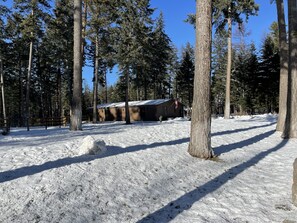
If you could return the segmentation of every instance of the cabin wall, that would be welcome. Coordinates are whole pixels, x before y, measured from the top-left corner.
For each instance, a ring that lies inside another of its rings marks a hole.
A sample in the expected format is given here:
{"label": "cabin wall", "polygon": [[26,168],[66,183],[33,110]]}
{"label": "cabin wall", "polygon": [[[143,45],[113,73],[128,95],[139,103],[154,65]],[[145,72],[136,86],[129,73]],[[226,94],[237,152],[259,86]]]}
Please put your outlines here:
{"label": "cabin wall", "polygon": [[[174,99],[159,105],[149,105],[137,106],[129,107],[130,116],[130,120],[133,121],[158,121],[161,115],[163,119],[181,117],[183,116],[183,106],[182,104],[178,102],[177,106]],[[99,119],[99,121],[125,121],[126,114],[125,111],[125,107],[108,107],[106,108],[102,108],[98,109]]]}

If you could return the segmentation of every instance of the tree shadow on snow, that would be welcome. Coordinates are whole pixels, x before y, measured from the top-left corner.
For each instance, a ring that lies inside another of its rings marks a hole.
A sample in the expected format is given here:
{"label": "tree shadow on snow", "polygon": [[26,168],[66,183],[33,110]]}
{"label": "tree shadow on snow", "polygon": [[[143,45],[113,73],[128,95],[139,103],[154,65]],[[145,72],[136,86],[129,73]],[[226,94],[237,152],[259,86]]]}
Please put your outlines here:
{"label": "tree shadow on snow", "polygon": [[179,145],[179,144],[188,143],[190,139],[191,138],[187,137],[185,138],[174,140],[167,142],[156,142],[151,144],[147,144],[131,146],[125,148],[117,146],[107,146],[107,152],[101,155],[100,158],[118,155],[121,154],[135,152],[148,149],[164,146]]}
{"label": "tree shadow on snow", "polygon": [[231,151],[232,150],[242,148],[249,145],[256,143],[272,135],[275,131],[276,130],[271,130],[266,132],[265,132],[250,138],[243,140],[239,142],[234,143],[225,145],[215,148],[214,149],[216,155],[220,155]]}
{"label": "tree shadow on snow", "polygon": [[[134,152],[148,149],[162,146],[166,146],[177,145],[185,143],[189,143],[190,139],[191,138],[187,137],[185,138],[179,139],[167,142],[157,142],[150,144],[137,145],[124,148],[123,147],[115,146],[107,146],[107,152],[102,155],[101,156],[101,157],[105,157],[118,155],[120,154]],[[248,139],[238,142],[231,144],[225,145],[214,149],[216,153],[216,155],[218,155],[229,152],[229,151],[247,146],[262,140],[268,137],[274,133],[276,131],[272,130],[267,132],[266,132]],[[248,128],[239,129],[219,132],[212,134],[212,137],[216,135],[218,135],[231,134],[235,132],[239,132],[251,130],[257,128],[261,128],[269,126],[273,124],[269,124],[267,125],[255,126]]]}
{"label": "tree shadow on snow", "polygon": [[98,158],[98,156],[92,155],[81,155],[83,156],[72,157],[68,157],[53,161],[50,161],[43,164],[30,166],[26,167],[22,167],[17,169],[0,172],[0,183],[2,183],[13,180],[23,177],[32,175],[36,174],[52,169],[58,169],[58,168],[78,163],[89,162]]}
{"label": "tree shadow on snow", "polygon": [[236,129],[232,130],[228,130],[219,132],[212,133],[211,136],[218,136],[227,134],[231,134],[241,132],[248,131],[254,129],[268,127],[274,125],[275,125],[276,122],[272,122],[274,123],[270,123],[265,125],[255,126],[244,128]]}
{"label": "tree shadow on snow", "polygon": [[181,213],[191,208],[194,203],[197,202],[208,194],[215,191],[221,187],[230,180],[234,179],[238,175],[257,163],[271,153],[275,152],[283,147],[287,144],[288,140],[284,140],[273,148],[262,152],[257,155],[249,160],[241,164],[237,165],[206,183],[200,186],[186,194],[171,202],[166,205],[158,210],[148,215],[142,219],[138,221],[138,223],[159,222],[165,223],[169,222],[176,217]]}
{"label": "tree shadow on snow", "polygon": [[17,179],[23,177],[33,175],[47,170],[54,169],[74,164],[93,161],[94,160],[115,155],[143,150],[156,147],[165,146],[175,145],[185,143],[189,141],[189,138],[183,138],[185,139],[180,139],[167,142],[160,142],[154,143],[147,145],[137,145],[126,148],[124,148],[113,146],[107,146],[108,151],[101,155],[85,155],[73,157],[68,157],[53,161],[50,161],[43,164],[30,166],[2,172],[0,172],[0,183],[1,183]]}
{"label": "tree shadow on snow", "polygon": [[[1,183],[17,179],[22,177],[27,176],[33,175],[47,170],[54,169],[78,163],[89,162],[93,160],[99,159],[111,156],[115,156],[121,154],[134,152],[149,149],[158,147],[165,146],[177,145],[189,142],[190,138],[186,137],[181,139],[174,140],[167,142],[157,142],[149,144],[137,145],[124,148],[116,146],[107,146],[107,152],[101,155],[87,155],[72,157],[68,157],[53,161],[50,161],[43,164],[30,166],[2,172],[0,172],[0,183]],[[234,149],[240,148],[257,142],[273,134],[274,130],[269,131],[248,139],[235,143],[227,145],[222,146],[215,149],[216,153],[218,150],[218,154],[222,154],[230,151]],[[243,131],[249,130],[251,128],[247,128],[242,130]],[[227,134],[226,131],[220,134]]]}

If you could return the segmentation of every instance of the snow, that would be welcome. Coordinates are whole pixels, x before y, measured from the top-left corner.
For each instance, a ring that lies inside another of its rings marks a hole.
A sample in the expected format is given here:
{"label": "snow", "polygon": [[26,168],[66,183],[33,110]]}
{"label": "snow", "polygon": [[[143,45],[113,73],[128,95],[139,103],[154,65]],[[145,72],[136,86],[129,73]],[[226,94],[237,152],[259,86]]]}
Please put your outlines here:
{"label": "snow", "polygon": [[83,139],[81,144],[78,148],[78,155],[94,155],[103,154],[105,151],[106,153],[106,146],[104,141],[102,140],[95,140],[94,137],[93,137],[89,135]]}
{"label": "snow", "polygon": [[[108,122],[95,125],[91,124],[84,124],[83,131],[71,132],[66,128],[34,128],[29,132],[22,128],[13,129],[9,135],[0,137],[0,222],[132,222],[154,222],[158,223],[169,222],[183,223],[208,222],[297,222],[297,208],[292,204],[293,160],[297,157],[297,139],[283,140],[279,132],[275,132],[276,117],[272,115],[261,115],[252,117],[246,116],[225,120],[220,118],[212,120],[212,146],[219,157],[214,160],[202,160],[190,156],[187,151],[190,132],[190,122],[182,118],[161,122],[137,122],[131,125],[126,125],[122,122]],[[78,155],[84,139],[88,138],[92,140],[105,143],[106,152],[95,155]]]}

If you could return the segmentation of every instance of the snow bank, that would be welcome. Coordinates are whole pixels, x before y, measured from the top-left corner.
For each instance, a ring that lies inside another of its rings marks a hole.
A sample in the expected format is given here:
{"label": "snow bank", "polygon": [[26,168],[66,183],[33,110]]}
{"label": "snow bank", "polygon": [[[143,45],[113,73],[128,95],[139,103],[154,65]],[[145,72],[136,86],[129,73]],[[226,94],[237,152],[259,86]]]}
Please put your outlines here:
{"label": "snow bank", "polygon": [[106,150],[106,146],[105,142],[101,140],[97,140],[91,136],[88,136],[84,138],[83,139],[81,144],[78,148],[78,155],[96,155],[104,153]]}

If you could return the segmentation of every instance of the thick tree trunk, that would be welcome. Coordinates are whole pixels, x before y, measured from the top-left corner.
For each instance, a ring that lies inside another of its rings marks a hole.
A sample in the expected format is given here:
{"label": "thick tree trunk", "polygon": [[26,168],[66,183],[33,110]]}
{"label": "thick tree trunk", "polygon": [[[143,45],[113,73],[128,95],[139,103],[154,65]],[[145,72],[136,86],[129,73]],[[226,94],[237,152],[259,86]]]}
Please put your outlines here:
{"label": "thick tree trunk", "polygon": [[97,123],[97,109],[98,91],[98,78],[99,60],[99,43],[98,36],[96,36],[95,45],[95,61],[94,74],[93,91],[93,123]]}
{"label": "thick tree trunk", "polygon": [[284,5],[283,0],[277,0],[276,2],[277,6],[278,22],[279,36],[279,40],[280,62],[280,75],[279,96],[279,115],[276,130],[279,131],[283,132],[284,130],[285,121],[286,117],[287,99],[288,83],[288,51],[287,36],[285,20]]}
{"label": "thick tree trunk", "polygon": [[[231,80],[231,72],[232,54],[232,20],[230,15],[229,14],[228,23],[228,53],[227,64],[226,83],[226,87],[225,104],[224,117],[225,119],[229,119],[230,117],[230,98]],[[231,11],[231,8],[230,7],[229,12]]]}
{"label": "thick tree trunk", "polygon": [[288,11],[289,22],[289,65],[288,82],[288,86],[287,109],[285,126],[283,134],[283,138],[297,138],[297,5],[296,0],[288,0],[288,6],[289,12]]}
{"label": "thick tree trunk", "polygon": [[210,83],[211,61],[211,41],[212,17],[211,19],[212,11],[212,0],[200,0],[196,2],[196,40],[195,63],[194,92],[193,104],[191,120],[191,129],[190,142],[188,151],[192,156],[207,159],[213,157],[213,152],[211,146],[211,116],[210,93]]}
{"label": "thick tree trunk", "polygon": [[74,0],[74,49],[73,47],[74,54],[73,77],[73,93],[71,107],[72,107],[71,112],[72,112],[71,117],[70,130],[73,131],[82,130],[82,47],[82,1],[80,0]]}
{"label": "thick tree trunk", "polygon": [[126,92],[125,107],[125,116],[126,124],[131,124],[130,117],[129,106],[128,101],[129,103],[129,72],[128,70],[130,69],[128,69],[125,74],[126,84],[126,90],[125,94]]}

